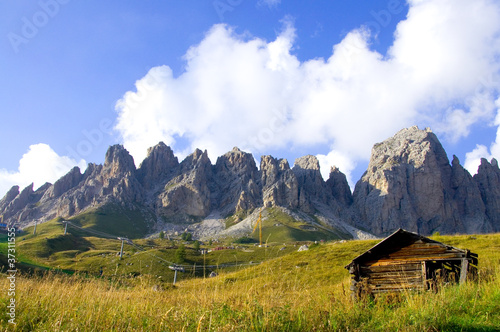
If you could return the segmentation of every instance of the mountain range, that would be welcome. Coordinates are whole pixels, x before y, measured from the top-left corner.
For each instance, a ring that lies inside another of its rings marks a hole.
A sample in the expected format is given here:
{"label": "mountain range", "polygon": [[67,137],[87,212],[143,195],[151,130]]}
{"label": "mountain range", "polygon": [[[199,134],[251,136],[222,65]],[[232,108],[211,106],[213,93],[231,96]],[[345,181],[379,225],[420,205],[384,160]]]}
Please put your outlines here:
{"label": "mountain range", "polygon": [[471,176],[454,155],[451,163],[436,135],[429,129],[421,130],[415,126],[400,131],[390,138],[374,146],[368,168],[352,192],[344,174],[336,167],[331,168],[329,177],[325,182],[321,175],[318,159],[311,155],[296,159],[292,168],[286,159],[263,156],[258,168],[253,155],[236,148],[219,157],[213,165],[206,151],[196,150],[180,162],[170,147],[161,142],[148,150],[147,156],[137,169],[132,157],[122,145],[109,146],[103,166],[90,163],[84,173],[76,166],[53,184],[46,183],[35,191],[32,184],[22,190],[17,186],[12,187],[0,201],[0,214],[4,216],[4,222],[24,227],[57,218],[81,221],[92,215],[94,219],[111,220],[123,224],[132,222],[144,225],[141,237],[163,230],[168,234],[190,231],[199,239],[248,236],[260,214],[267,222],[268,232],[276,234],[285,229],[303,239],[309,234],[315,239],[327,234],[331,238],[362,238],[387,235],[399,228],[427,235],[437,232],[444,234],[457,233],[487,233],[500,231],[500,172],[497,161],[482,159],[477,174]]}

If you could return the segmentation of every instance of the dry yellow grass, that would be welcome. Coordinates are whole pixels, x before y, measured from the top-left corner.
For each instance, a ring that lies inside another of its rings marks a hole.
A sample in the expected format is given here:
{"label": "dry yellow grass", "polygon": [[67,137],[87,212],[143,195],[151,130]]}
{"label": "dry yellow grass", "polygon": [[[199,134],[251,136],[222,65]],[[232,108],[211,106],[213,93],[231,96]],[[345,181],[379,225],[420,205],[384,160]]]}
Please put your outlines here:
{"label": "dry yellow grass", "polygon": [[[7,315],[1,314],[3,330],[32,331],[293,331],[440,331],[464,330],[497,331],[500,324],[500,252],[498,246],[500,235],[477,240],[491,241],[489,245],[472,241],[486,265],[481,266],[479,282],[447,287],[436,293],[410,293],[381,297],[374,301],[353,303],[349,291],[349,276],[342,266],[357,254],[373,244],[355,240],[344,244],[326,244],[305,253],[295,253],[241,271],[220,275],[216,278],[183,280],[173,287],[168,284],[158,284],[156,279],[145,277],[130,279],[89,279],[79,276],[47,275],[43,277],[21,277],[17,279],[17,327],[7,325]],[[0,289],[7,289],[7,280],[3,276],[0,280]],[[0,296],[0,301],[6,306],[8,299],[4,291]],[[454,245],[469,241],[465,236]]]}

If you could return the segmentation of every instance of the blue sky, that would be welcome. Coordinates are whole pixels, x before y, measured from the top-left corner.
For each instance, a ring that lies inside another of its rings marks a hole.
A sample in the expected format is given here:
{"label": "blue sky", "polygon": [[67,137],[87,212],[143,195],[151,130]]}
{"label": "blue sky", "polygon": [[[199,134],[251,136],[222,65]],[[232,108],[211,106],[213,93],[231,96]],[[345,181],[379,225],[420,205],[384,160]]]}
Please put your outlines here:
{"label": "blue sky", "polygon": [[258,161],[264,153],[293,161],[304,154],[318,155],[325,177],[331,165],[339,166],[354,185],[366,168],[372,146],[407,126],[432,127],[451,157],[454,153],[473,174],[480,158],[500,157],[499,134],[500,2],[491,0],[412,0],[288,1],[284,0],[158,1],[106,1],[42,0],[37,1],[2,1],[0,5],[0,197],[15,183],[23,187],[35,181],[35,189],[46,181],[53,182],[76,164],[84,170],[88,162],[101,163],[109,145],[121,143],[132,153],[138,166],[146,154],[146,149],[161,140],[170,145],[180,160],[196,148],[207,149],[212,160],[236,146],[253,153]]}

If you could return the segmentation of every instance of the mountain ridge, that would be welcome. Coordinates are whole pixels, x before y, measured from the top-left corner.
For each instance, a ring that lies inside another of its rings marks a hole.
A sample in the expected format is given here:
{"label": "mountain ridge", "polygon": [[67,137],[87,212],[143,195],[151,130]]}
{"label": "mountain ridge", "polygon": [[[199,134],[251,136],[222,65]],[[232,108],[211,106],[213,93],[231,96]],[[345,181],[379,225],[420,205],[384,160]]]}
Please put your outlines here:
{"label": "mountain ridge", "polygon": [[[169,147],[162,142],[148,149],[148,154],[139,167],[135,166],[133,158],[122,145],[109,146],[103,165],[89,164],[84,173],[76,166],[53,184],[47,183],[34,192],[32,184],[22,190],[17,186],[12,187],[0,201],[0,214],[4,215],[5,221],[24,227],[37,220],[46,221],[57,217],[70,218],[108,204],[114,204],[126,210],[144,209],[152,232],[162,230],[180,231],[191,230],[201,238],[205,235],[215,236],[219,233],[231,234],[231,228],[249,231],[248,227],[234,227],[239,223],[248,219],[245,224],[255,222],[259,210],[276,208],[315,227],[323,227],[336,234],[349,234],[354,238],[374,235],[383,236],[400,227],[427,235],[437,231],[443,233],[484,233],[500,231],[500,171],[496,160],[488,161],[483,159],[476,175],[472,176],[461,165],[457,157],[450,162],[436,135],[429,129],[420,130],[416,126],[403,129],[383,142],[374,145],[368,169],[357,183],[352,194],[345,175],[333,165],[325,182],[321,175],[318,159],[311,155],[296,158],[292,169],[287,160],[262,155],[259,169],[252,155],[235,147],[212,164],[206,151],[196,150],[180,162]],[[227,218],[232,218],[228,227]]]}

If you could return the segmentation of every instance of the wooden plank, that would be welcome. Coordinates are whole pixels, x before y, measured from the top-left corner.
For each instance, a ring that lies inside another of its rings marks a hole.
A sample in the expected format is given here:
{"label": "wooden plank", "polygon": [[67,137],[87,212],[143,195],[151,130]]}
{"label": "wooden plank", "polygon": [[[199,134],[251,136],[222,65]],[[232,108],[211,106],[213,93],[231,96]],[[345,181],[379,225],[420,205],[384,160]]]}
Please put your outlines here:
{"label": "wooden plank", "polygon": [[448,258],[463,258],[466,256],[462,253],[446,252],[436,252],[422,252],[400,253],[381,257],[376,261],[383,260],[395,260],[414,259],[427,260],[434,259],[439,257]]}
{"label": "wooden plank", "polygon": [[375,261],[369,261],[364,263],[364,266],[370,266],[400,264],[405,264],[409,262],[417,262],[425,260],[430,261],[437,260],[435,261],[444,260],[455,260],[453,259],[461,260],[464,256],[458,256],[454,253],[445,253],[441,255],[423,256],[401,257],[399,259],[389,258],[391,257],[386,258],[382,258]]}
{"label": "wooden plank", "polygon": [[373,276],[377,277],[379,275],[388,275],[386,274],[395,275],[418,275],[416,274],[421,275],[421,271],[419,267],[414,269],[398,270],[383,270],[371,271],[367,270],[362,272],[360,275],[362,277],[369,277]]}
{"label": "wooden plank", "polygon": [[380,265],[374,265],[360,268],[360,272],[391,272],[402,271],[415,270],[419,270],[421,266],[421,262],[417,262],[409,264]]}
{"label": "wooden plank", "polygon": [[447,249],[440,248],[439,250],[431,249],[422,249],[404,250],[388,253],[387,256],[398,257],[396,256],[417,255],[424,255],[431,254],[431,255],[435,254],[437,255],[445,253],[454,254],[462,256],[466,255],[465,254],[460,252],[451,251],[445,250]]}
{"label": "wooden plank", "polygon": [[422,283],[422,287],[426,288],[426,282],[427,276],[426,265],[427,265],[425,261],[423,261],[421,265],[421,269]]}
{"label": "wooden plank", "polygon": [[466,280],[468,268],[468,261],[467,259],[463,259],[461,264],[460,277],[460,283],[464,283]]}
{"label": "wooden plank", "polygon": [[418,275],[415,275],[411,276],[404,276],[385,278],[371,278],[369,279],[369,283],[377,284],[382,283],[393,283],[391,284],[398,283],[405,283],[420,280],[421,282],[422,278],[422,277]]}
{"label": "wooden plank", "polygon": [[415,286],[407,288],[386,289],[374,289],[370,291],[374,294],[385,293],[390,293],[408,291],[417,291],[424,290],[424,287],[415,285]]}
{"label": "wooden plank", "polygon": [[378,282],[393,282],[391,283],[400,282],[407,282],[407,280],[417,280],[417,279],[421,280],[423,276],[419,275],[400,275],[402,276],[393,277],[389,277],[385,278],[381,277],[377,278],[369,278],[369,281]]}
{"label": "wooden plank", "polygon": [[367,284],[371,286],[371,287],[380,288],[380,287],[384,288],[392,288],[413,287],[414,285],[418,285],[422,286],[422,281],[419,277],[418,279],[414,279],[403,281],[403,280],[399,282],[391,282],[387,280],[385,280],[382,282],[370,282]]}
{"label": "wooden plank", "polygon": [[363,272],[364,270],[377,271],[397,271],[413,269],[419,269],[421,265],[421,261],[394,261],[396,262],[391,262],[392,264],[388,262],[383,264],[375,264],[363,266],[360,267],[360,272]]}
{"label": "wooden plank", "polygon": [[378,273],[372,273],[368,274],[369,278],[373,279],[390,278],[406,277],[421,276],[422,274],[420,269],[418,270],[411,271],[397,272],[386,272],[382,273],[376,272]]}
{"label": "wooden plank", "polygon": [[376,289],[404,289],[419,288],[423,288],[422,284],[420,283],[409,283],[405,284],[384,284],[376,286],[370,285],[369,286],[371,290]]}

